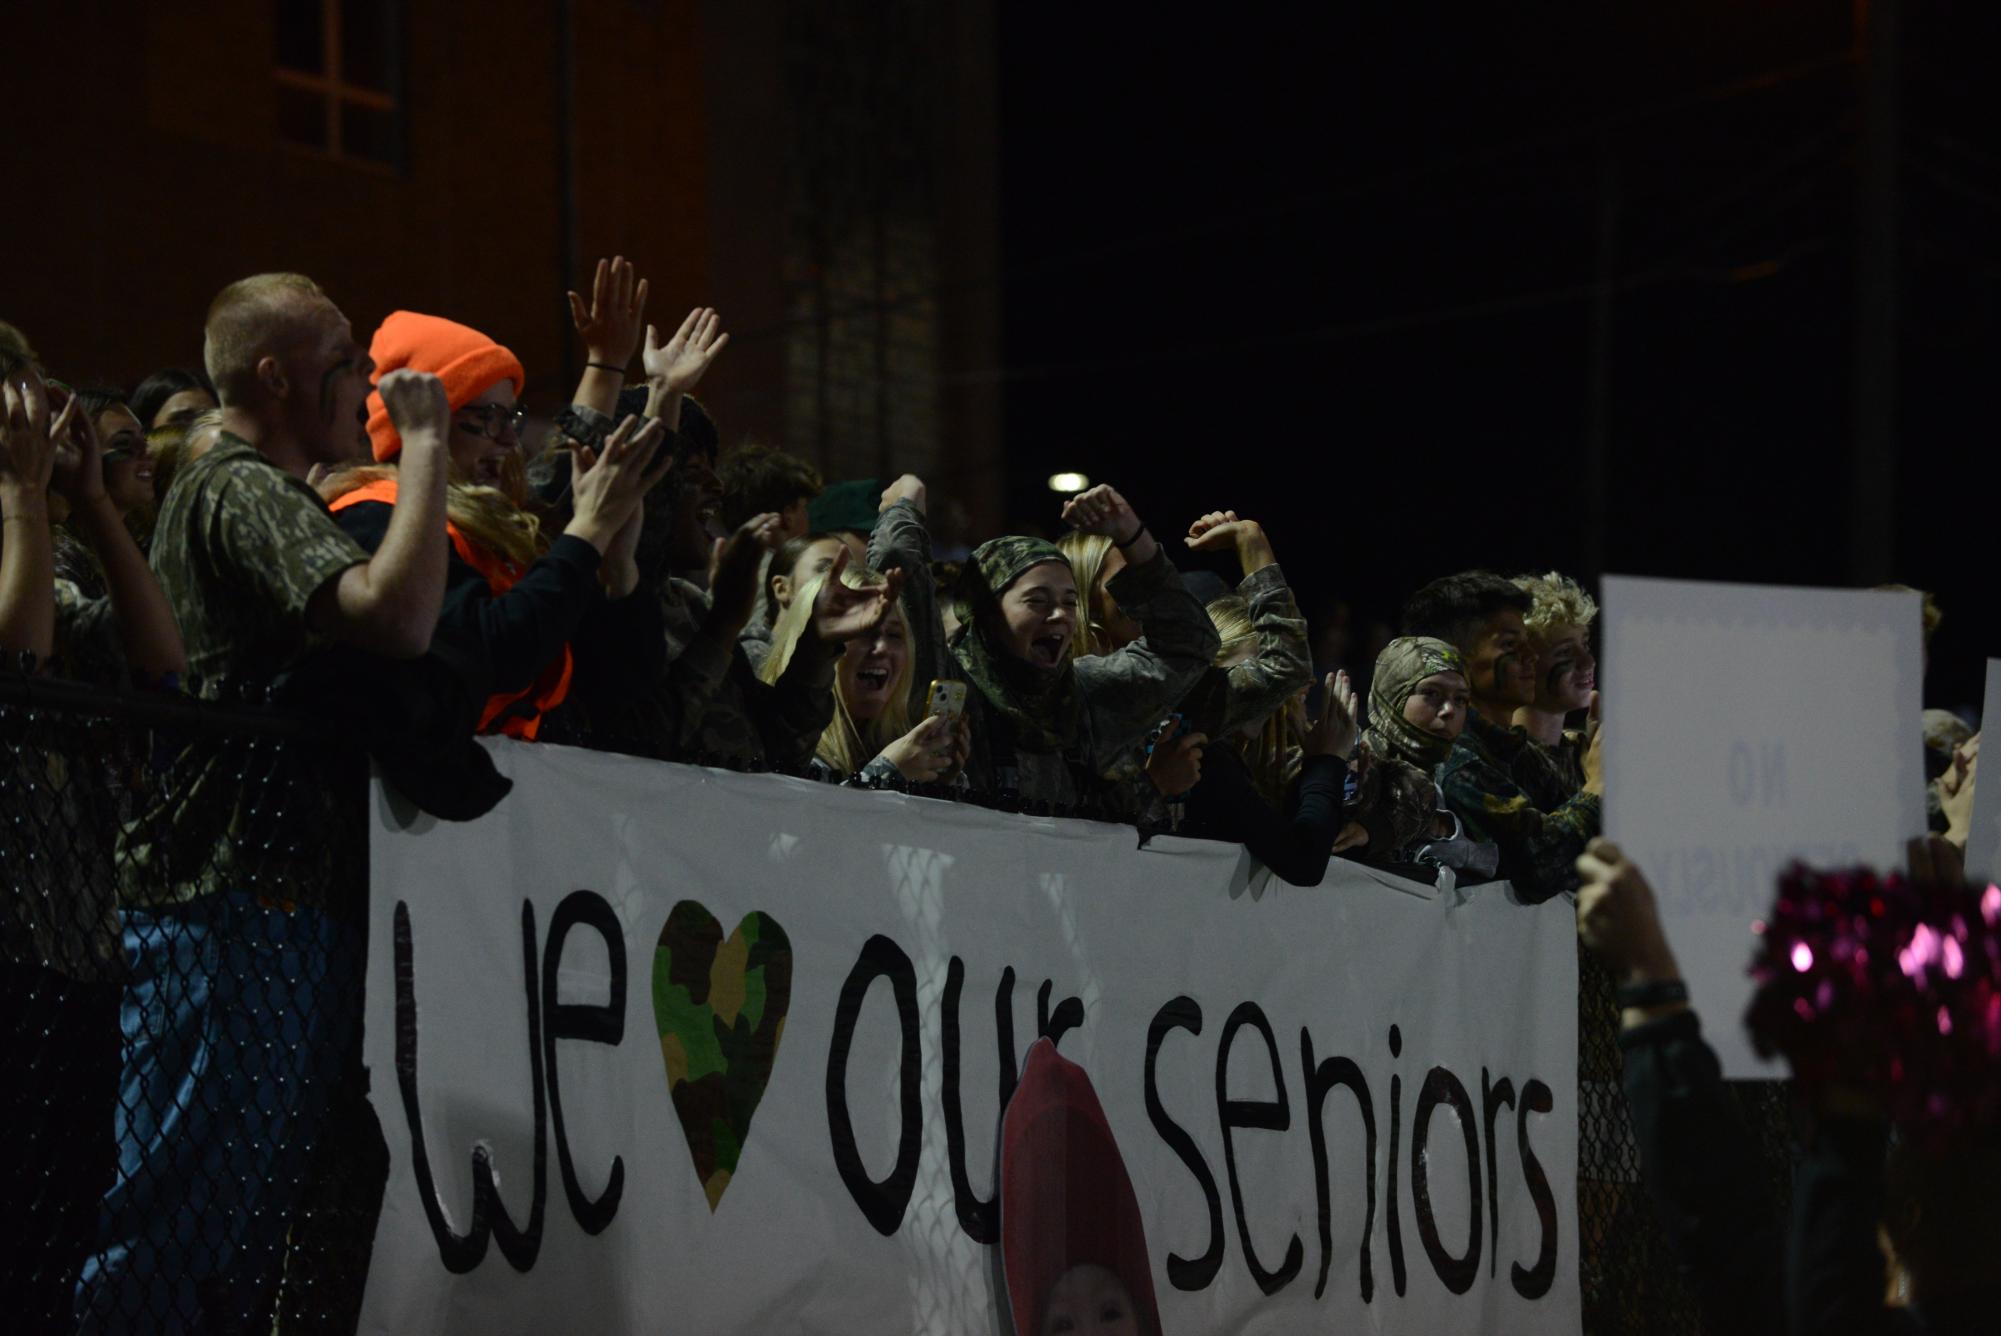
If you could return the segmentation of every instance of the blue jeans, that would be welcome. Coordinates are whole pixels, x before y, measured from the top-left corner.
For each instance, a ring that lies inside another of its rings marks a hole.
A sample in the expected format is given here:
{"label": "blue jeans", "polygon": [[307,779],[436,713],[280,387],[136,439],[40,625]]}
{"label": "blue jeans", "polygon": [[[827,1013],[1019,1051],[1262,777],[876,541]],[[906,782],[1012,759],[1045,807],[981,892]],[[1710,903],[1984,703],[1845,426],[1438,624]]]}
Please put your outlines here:
{"label": "blue jeans", "polygon": [[267,908],[249,895],[229,892],[174,906],[124,910],[124,940],[131,968],[121,1007],[123,1046],[116,1125],[119,1160],[117,1179],[102,1203],[96,1254],[85,1264],[76,1308],[82,1330],[210,1331],[269,1330],[269,1313],[283,1261],[290,1218],[348,1046],[360,1028],[360,930],[321,910]]}

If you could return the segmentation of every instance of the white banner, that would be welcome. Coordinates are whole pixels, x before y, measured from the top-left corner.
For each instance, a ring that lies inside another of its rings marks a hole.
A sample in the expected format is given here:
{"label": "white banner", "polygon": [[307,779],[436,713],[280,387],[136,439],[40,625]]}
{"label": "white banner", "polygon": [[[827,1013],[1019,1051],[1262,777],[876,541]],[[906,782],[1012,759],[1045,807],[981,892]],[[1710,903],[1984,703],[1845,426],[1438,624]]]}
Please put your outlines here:
{"label": "white banner", "polygon": [[1316,889],[1267,882],[1236,846],[1168,839],[1140,849],[1126,827],[1002,815],[960,805],[503,741],[492,750],[515,792],[479,822],[435,823],[376,787],[366,1055],[392,1166],[368,1283],[365,1332],[989,1333],[1001,1330],[995,1163],[1002,1096],[1040,1033],[1088,1075],[1133,1187],[1165,1334],[1367,1329],[1384,1333],[1577,1331],[1575,929],[1567,900],[1524,908],[1501,886],[1443,896],[1339,862]]}
{"label": "white banner", "polygon": [[1925,832],[1922,754],[1920,597],[1915,593],[1775,587],[1608,577],[1602,582],[1605,830],[1648,876],[1697,1009],[1714,1020],[1705,1032],[1729,1077],[1775,1079],[1786,1076],[1785,1064],[1758,1059],[1739,1021],[1751,997],[1752,923],[1770,910],[1779,872],[1796,858],[1822,870],[1868,864],[1884,872],[1903,866],[1906,840]]}

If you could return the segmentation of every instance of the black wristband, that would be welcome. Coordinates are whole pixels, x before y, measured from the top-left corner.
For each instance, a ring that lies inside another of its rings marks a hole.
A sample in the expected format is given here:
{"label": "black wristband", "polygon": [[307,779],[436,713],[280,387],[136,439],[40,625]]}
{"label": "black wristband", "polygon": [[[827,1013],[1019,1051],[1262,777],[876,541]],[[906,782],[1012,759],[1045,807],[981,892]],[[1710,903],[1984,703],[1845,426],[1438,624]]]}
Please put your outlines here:
{"label": "black wristband", "polygon": [[1131,538],[1123,542],[1114,540],[1114,544],[1118,549],[1123,550],[1136,544],[1144,536],[1148,533],[1147,527],[1143,522]]}
{"label": "black wristband", "polygon": [[595,361],[591,361],[586,364],[588,368],[602,370],[614,373],[624,378],[627,374],[625,368]]}
{"label": "black wristband", "polygon": [[1686,1004],[1689,1000],[1689,992],[1685,982],[1678,979],[1668,979],[1619,986],[1616,991],[1616,1003],[1623,1009],[1647,1009],[1677,1004]]}

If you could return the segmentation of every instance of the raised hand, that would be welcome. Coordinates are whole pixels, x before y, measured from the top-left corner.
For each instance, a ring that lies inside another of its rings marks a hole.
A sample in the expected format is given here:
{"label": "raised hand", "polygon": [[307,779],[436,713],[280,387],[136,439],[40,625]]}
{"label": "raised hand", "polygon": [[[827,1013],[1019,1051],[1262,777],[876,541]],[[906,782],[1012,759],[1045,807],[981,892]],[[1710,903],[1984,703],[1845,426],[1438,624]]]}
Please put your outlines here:
{"label": "raised hand", "polygon": [[1976,734],[1955,749],[1953,764],[1939,780],[1942,809],[1949,821],[1945,838],[1963,851],[1970,834],[1981,735]]}
{"label": "raised hand", "polygon": [[53,485],[76,513],[106,498],[102,462],[102,445],[93,419],[85,406],[69,390],[52,385],[49,389],[51,402],[63,404],[60,415],[49,433],[55,452],[52,471]]}
{"label": "raised hand", "polygon": [[399,368],[383,375],[376,388],[406,450],[421,443],[445,449],[450,429],[450,410],[448,396],[442,381],[431,373]]}
{"label": "raised hand", "polygon": [[1107,484],[1100,484],[1071,498],[1063,505],[1062,518],[1066,523],[1083,532],[1106,536],[1123,546],[1137,536],[1144,526],[1130,505],[1115,488]]}
{"label": "raised hand", "polygon": [[1583,942],[1601,957],[1620,983],[1679,979],[1679,972],[1659,920],[1652,889],[1640,869],[1627,860],[1621,849],[1608,839],[1596,838],[1575,864],[1582,879],[1577,897],[1578,933]]}
{"label": "raised hand", "polygon": [[1353,755],[1360,731],[1360,714],[1357,696],[1345,671],[1327,675],[1324,681],[1325,697],[1322,714],[1307,732],[1302,750],[1309,755],[1331,755],[1347,759]]}
{"label": "raised hand", "polygon": [[49,389],[34,367],[26,367],[6,379],[4,387],[5,416],[0,421],[0,485],[24,494],[43,495],[49,485],[56,458],[58,438],[68,430],[68,419],[77,409],[73,399],[51,430]]}
{"label": "raised hand", "polygon": [[824,645],[841,644],[874,631],[893,610],[901,588],[904,573],[899,570],[888,572],[882,585],[860,588],[849,586],[840,578],[849,561],[849,551],[843,546],[826,572],[814,608],[812,621],[815,634]]}
{"label": "raised hand", "polygon": [[890,761],[907,781],[919,783],[934,783],[955,771],[962,762],[957,755],[955,728],[945,717],[933,715],[883,749],[882,756]]}
{"label": "raised hand", "polygon": [[879,512],[886,511],[896,502],[906,500],[911,501],[920,513],[926,511],[927,495],[925,483],[915,475],[906,473],[898,477],[880,496]]}
{"label": "raised hand", "polygon": [[638,345],[649,288],[646,279],[637,278],[634,264],[620,256],[597,262],[588,305],[576,291],[567,293],[574,325],[587,350],[588,361],[622,371],[629,364]]}
{"label": "raised hand", "polygon": [[615,540],[637,512],[647,492],[665,478],[675,464],[673,453],[657,448],[665,433],[664,424],[628,415],[605,442],[601,455],[579,450],[573,464],[574,517],[564,531],[587,540],[603,554],[610,554]]}
{"label": "raised hand", "polygon": [[1181,734],[1182,722],[1178,719],[1169,719],[1149,752],[1146,774],[1157,791],[1167,798],[1179,798],[1195,788],[1201,777],[1202,755],[1209,739],[1201,732]]}
{"label": "raised hand", "polygon": [[754,516],[727,538],[718,540],[710,589],[713,615],[720,616],[734,628],[729,630],[730,641],[749,623],[760,589],[759,578],[763,555],[778,548],[784,540],[782,516],[768,512]]}
{"label": "raised hand", "polygon": [[690,312],[672,338],[662,345],[655,327],[647,325],[643,360],[645,374],[657,393],[673,396],[685,395],[697,386],[716,357],[727,346],[730,335],[720,332],[720,316],[713,308],[697,308]]}
{"label": "raised hand", "polygon": [[1243,519],[1233,510],[1208,512],[1191,525],[1185,542],[1194,551],[1218,551],[1230,547],[1235,547],[1244,575],[1274,563],[1276,559],[1267,536],[1256,521]]}

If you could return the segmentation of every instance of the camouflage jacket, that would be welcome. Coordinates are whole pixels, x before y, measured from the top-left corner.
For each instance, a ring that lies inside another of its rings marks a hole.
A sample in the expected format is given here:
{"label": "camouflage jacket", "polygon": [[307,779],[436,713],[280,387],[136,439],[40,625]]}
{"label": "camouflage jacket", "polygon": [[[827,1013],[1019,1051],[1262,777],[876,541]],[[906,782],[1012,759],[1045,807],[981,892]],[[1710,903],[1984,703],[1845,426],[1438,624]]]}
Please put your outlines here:
{"label": "camouflage jacket", "polygon": [[1275,562],[1245,576],[1235,592],[1248,602],[1257,644],[1254,654],[1227,669],[1227,683],[1220,729],[1223,736],[1267,719],[1313,681],[1313,669],[1307,636],[1307,623],[1301,616],[1280,567]]}
{"label": "camouflage jacket", "polygon": [[868,565],[875,571],[901,570],[905,575],[900,597],[909,623],[911,718],[921,718],[932,680],[957,680],[961,675],[955,660],[945,649],[942,618],[938,604],[936,581],[931,567],[932,549],[924,515],[911,500],[903,499],[882,510],[868,542]]}
{"label": "camouflage jacket", "polygon": [[1475,712],[1441,768],[1440,783],[1448,808],[1460,818],[1472,839],[1496,843],[1500,852],[1500,875],[1514,885],[1525,901],[1542,901],[1578,885],[1574,862],[1601,827],[1600,799],[1580,790],[1549,809],[1542,807],[1514,775],[1519,766],[1544,767],[1530,772],[1541,788],[1554,773],[1546,761],[1522,759],[1521,752],[1532,745],[1523,731],[1497,727]]}
{"label": "camouflage jacket", "polygon": [[662,750],[670,757],[742,768],[775,768],[801,773],[809,768],[821,737],[833,716],[836,655],[822,651],[810,637],[804,639],[777,684],[762,683],[736,638],[724,645],[704,630],[711,606],[707,593],[690,582],[669,578],[658,587],[665,628],[669,664],[658,702],[657,730]]}
{"label": "camouflage jacket", "polygon": [[[306,607],[317,589],[369,556],[334,520],[325,502],[306,483],[285,473],[244,440],[225,433],[211,451],[179,472],[161,508],[149,556],[154,573],[176,616],[187,651],[189,690],[211,700],[226,695],[225,683],[268,684],[323,642],[306,627]],[[363,883],[358,817],[363,797],[350,763],[332,765],[324,748],[258,738],[206,737],[183,748],[159,787],[159,800],[129,828],[120,844],[120,891],[127,903],[160,904],[229,889],[249,892],[281,904],[345,905]]]}
{"label": "camouflage jacket", "polygon": [[[1135,795],[1132,783],[1103,777],[1140,744],[1211,664],[1220,641],[1202,605],[1182,586],[1178,572],[1162,551],[1152,562],[1120,570],[1108,586],[1119,605],[1144,626],[1143,638],[1111,654],[1079,659],[1074,670],[1083,709],[1077,738],[1066,751],[1040,752],[1014,748],[998,734],[1000,715],[984,707],[980,692],[969,693],[973,753],[965,770],[969,788],[980,793],[1015,792],[1023,802],[1046,803],[1129,820]],[[916,662],[954,663],[934,612],[932,633],[913,640],[931,639],[931,657]]]}

